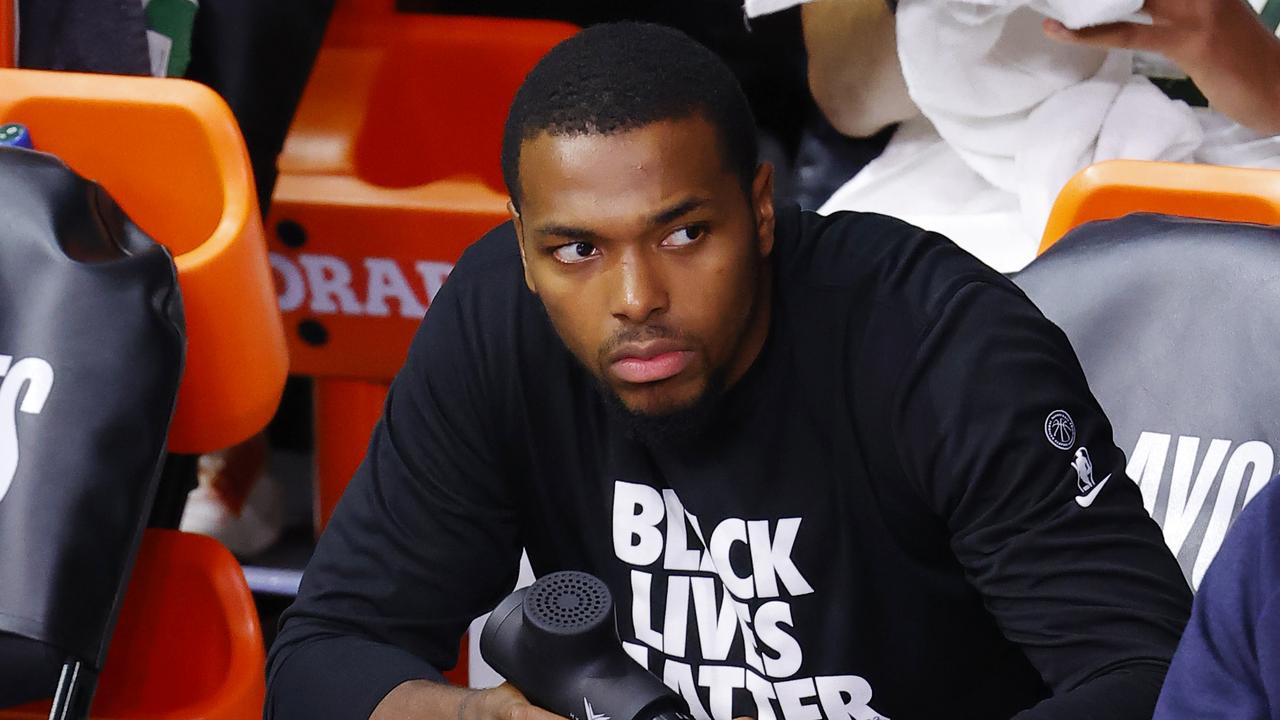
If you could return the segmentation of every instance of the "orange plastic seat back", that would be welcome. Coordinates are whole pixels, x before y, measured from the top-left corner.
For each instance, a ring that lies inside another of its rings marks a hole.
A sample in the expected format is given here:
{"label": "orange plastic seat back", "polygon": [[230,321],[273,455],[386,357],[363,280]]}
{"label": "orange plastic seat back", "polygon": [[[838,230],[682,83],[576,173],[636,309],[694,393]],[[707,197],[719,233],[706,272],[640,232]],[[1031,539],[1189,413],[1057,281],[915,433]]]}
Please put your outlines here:
{"label": "orange plastic seat back", "polygon": [[484,232],[506,220],[506,196],[499,159],[503,126],[511,100],[528,70],[553,46],[576,31],[576,27],[558,22],[382,13],[382,4],[352,2],[339,4],[279,160],[280,173],[268,222],[271,255],[287,332],[293,373],[386,381],[397,371],[423,312],[461,252]]}
{"label": "orange plastic seat back", "polygon": [[206,704],[206,712],[218,707],[218,718],[245,718],[260,715],[265,688],[263,671],[265,655],[256,609],[239,564],[226,548],[212,538],[186,533],[154,529],[146,532],[134,577],[129,587],[97,695],[95,716],[112,717],[127,711],[135,716],[160,717],[180,711],[183,717],[204,717],[195,704]]}
{"label": "orange plastic seat back", "polygon": [[1058,195],[1045,230],[1039,252],[1043,252],[1073,228],[1090,221],[1116,218],[1134,212],[1149,212],[1217,220],[1280,225],[1280,172],[1273,170],[1238,168],[1207,165],[1125,160],[1114,160],[1089,166],[1072,178]]}
{"label": "orange plastic seat back", "polygon": [[183,295],[188,337],[186,365],[168,445],[172,452],[197,453],[228,447],[260,430],[275,411],[287,369],[287,356],[265,253],[265,244],[247,155],[231,112],[212,90],[189,81],[0,69],[0,121],[27,124],[38,149],[55,154],[82,175],[103,185],[136,224],[173,253]]}
{"label": "orange plastic seat back", "polygon": [[[260,716],[265,690],[263,671],[265,652],[253,600],[238,562],[219,542],[203,536],[153,528],[145,534],[90,714],[96,720],[137,720],[164,719],[241,720]],[[48,717],[48,701],[0,712],[5,720],[43,720]]]}
{"label": "orange plastic seat back", "polygon": [[448,178],[477,180],[496,193],[506,195],[499,160],[503,127],[512,98],[528,70],[569,29],[551,24],[537,24],[553,32],[544,42],[529,33],[528,21],[468,18],[429,18],[429,22],[410,23],[389,41],[387,59],[370,88],[369,107],[354,147],[357,174],[373,185],[392,188],[413,187]]}

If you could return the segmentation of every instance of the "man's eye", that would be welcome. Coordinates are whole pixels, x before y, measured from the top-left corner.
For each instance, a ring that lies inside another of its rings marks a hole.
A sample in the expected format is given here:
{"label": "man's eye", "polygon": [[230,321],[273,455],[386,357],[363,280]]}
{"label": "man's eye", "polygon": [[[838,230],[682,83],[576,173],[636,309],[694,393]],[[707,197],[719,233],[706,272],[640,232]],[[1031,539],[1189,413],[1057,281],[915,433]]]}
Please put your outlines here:
{"label": "man's eye", "polygon": [[553,250],[553,254],[556,259],[561,262],[570,264],[583,262],[593,256],[598,252],[595,246],[587,242],[576,242],[560,246]]}
{"label": "man's eye", "polygon": [[678,247],[686,246],[696,242],[706,235],[708,229],[703,225],[690,225],[679,229],[672,233],[663,241],[663,245],[667,246]]}

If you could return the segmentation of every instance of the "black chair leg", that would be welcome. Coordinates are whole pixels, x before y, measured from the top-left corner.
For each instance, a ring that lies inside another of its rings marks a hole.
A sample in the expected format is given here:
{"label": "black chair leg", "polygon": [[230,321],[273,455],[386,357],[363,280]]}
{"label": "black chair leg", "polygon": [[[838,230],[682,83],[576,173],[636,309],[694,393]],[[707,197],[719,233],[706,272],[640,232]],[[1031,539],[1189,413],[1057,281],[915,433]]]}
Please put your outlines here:
{"label": "black chair leg", "polygon": [[171,529],[176,529],[180,522],[189,492],[196,488],[198,455],[169,454],[165,460],[152,509],[148,527]]}
{"label": "black chair leg", "polygon": [[80,660],[68,660],[63,667],[49,716],[50,720],[88,720],[90,707],[97,683],[97,674]]}

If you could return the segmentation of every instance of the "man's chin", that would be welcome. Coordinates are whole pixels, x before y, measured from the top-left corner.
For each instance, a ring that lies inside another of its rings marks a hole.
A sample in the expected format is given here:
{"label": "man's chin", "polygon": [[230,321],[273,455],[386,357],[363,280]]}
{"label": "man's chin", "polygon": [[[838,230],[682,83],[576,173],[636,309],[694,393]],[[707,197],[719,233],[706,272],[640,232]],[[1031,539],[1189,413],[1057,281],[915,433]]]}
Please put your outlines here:
{"label": "man's chin", "polygon": [[669,393],[662,393],[657,390],[620,392],[614,388],[612,393],[616,402],[624,412],[630,415],[655,420],[659,420],[665,417],[682,413],[696,406],[702,396],[702,392],[690,394],[676,395]]}
{"label": "man's chin", "polygon": [[631,390],[624,393],[610,387],[605,394],[611,405],[621,416],[628,433],[632,438],[651,446],[678,444],[696,439],[706,432],[718,407],[723,390],[723,383],[715,376],[694,392],[676,393],[671,389],[656,387],[638,392]]}

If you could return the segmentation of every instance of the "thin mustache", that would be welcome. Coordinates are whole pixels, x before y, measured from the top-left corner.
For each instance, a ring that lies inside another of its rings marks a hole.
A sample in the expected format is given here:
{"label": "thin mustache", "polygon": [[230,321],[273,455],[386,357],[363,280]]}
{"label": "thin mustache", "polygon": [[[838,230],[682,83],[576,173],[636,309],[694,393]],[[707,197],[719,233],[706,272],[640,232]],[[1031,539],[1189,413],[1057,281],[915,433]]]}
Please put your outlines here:
{"label": "thin mustache", "polygon": [[678,340],[682,339],[682,334],[664,326],[656,325],[648,325],[639,327],[626,329],[613,336],[599,351],[599,357],[603,358],[608,356],[621,346],[631,344],[660,339],[669,339]]}

